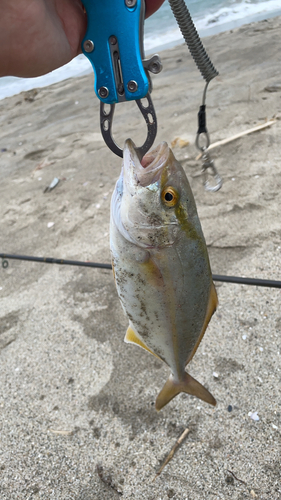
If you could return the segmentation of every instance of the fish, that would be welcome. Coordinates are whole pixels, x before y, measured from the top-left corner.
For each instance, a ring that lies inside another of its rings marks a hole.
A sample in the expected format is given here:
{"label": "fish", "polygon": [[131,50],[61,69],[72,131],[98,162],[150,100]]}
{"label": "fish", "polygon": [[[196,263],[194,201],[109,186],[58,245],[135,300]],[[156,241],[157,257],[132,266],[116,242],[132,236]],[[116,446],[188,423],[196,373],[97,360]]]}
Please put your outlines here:
{"label": "fish", "polygon": [[129,325],[124,339],[126,343],[136,344],[161,360],[169,367],[171,372],[169,377],[156,399],[155,406],[158,412],[178,394],[182,392],[192,395],[214,406],[216,401],[209,391],[186,371],[186,367],[195,354],[218,303],[217,294],[213,282],[207,248],[198,215],[194,198],[186,174],[166,142],[162,142],[157,148],[145,155],[141,162],[132,139],[127,139],[124,146],[122,169],[111,199],[110,222],[110,245],[114,278],[119,298],[124,311],[129,321]]}

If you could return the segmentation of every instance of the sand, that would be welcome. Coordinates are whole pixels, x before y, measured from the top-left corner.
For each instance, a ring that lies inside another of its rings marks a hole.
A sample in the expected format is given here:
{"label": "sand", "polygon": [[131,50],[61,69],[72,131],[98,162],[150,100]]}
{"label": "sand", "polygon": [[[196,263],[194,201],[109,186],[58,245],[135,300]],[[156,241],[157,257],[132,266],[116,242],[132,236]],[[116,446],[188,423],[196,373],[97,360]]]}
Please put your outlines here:
{"label": "sand", "polygon": [[[118,498],[156,500],[248,499],[281,499],[280,447],[281,409],[280,335],[281,331],[280,290],[218,283],[219,307],[189,368],[191,374],[209,388],[218,401],[215,410],[192,396],[180,395],[160,412],[155,412],[154,401],[170,370],[143,350],[123,343],[127,323],[119,303],[111,271],[11,261],[7,269],[0,269],[0,500],[28,499],[101,500]],[[217,194],[204,191],[194,140],[204,84],[185,46],[181,45],[162,53],[163,72],[153,77],[154,89],[152,95],[159,122],[157,142],[185,136],[191,144],[173,150],[186,170],[195,196],[210,255],[213,273],[276,279],[281,279],[281,168],[281,63],[280,46],[281,18],[274,18],[205,39],[204,44],[221,75],[209,84],[207,124],[212,142],[229,137],[274,117],[278,120],[271,127],[213,150],[212,156],[225,184]],[[110,198],[122,162],[108,150],[101,138],[99,130],[99,103],[93,91],[93,74],[40,89],[36,95],[23,93],[0,102],[1,129],[0,178],[0,252],[106,262],[110,262],[109,243],[109,212]],[[121,144],[129,136],[139,145],[147,133],[136,104],[117,105],[113,136]],[[190,432],[160,476],[153,482],[156,472],[178,438],[187,427]],[[56,188],[46,194],[44,190],[56,176],[60,181]],[[259,416],[254,421],[248,413]]]}

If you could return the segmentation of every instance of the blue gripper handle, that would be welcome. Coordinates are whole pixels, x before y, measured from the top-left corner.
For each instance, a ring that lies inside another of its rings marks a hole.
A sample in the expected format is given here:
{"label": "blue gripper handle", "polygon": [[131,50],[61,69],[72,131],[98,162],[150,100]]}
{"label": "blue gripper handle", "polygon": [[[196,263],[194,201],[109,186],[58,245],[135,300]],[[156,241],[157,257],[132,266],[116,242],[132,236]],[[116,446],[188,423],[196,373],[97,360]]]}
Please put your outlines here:
{"label": "blue gripper handle", "polygon": [[[112,104],[126,100],[137,100],[146,96],[149,90],[149,81],[142,63],[143,22],[145,5],[143,0],[82,0],[87,13],[88,21],[86,34],[82,42],[82,51],[90,61],[93,67],[95,75],[95,93],[103,103]],[[117,89],[116,85],[118,78],[116,80],[116,64],[121,68],[121,73],[124,85],[123,92]],[[116,38],[119,57],[119,63],[114,63],[114,48],[112,43]],[[130,7],[127,5],[135,5]]]}

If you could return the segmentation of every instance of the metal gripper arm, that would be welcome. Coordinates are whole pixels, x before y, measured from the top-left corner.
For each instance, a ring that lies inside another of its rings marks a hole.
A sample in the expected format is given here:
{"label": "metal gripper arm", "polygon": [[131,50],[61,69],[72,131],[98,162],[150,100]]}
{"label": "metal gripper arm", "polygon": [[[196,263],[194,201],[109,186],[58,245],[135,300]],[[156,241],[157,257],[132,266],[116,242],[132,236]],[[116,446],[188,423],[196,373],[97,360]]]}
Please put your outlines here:
{"label": "metal gripper arm", "polygon": [[[95,75],[95,92],[101,102],[100,117],[101,132],[108,147],[119,156],[123,156],[123,151],[115,142],[112,136],[112,126],[115,104],[121,102],[135,100],[147,124],[147,137],[143,145],[138,148],[140,154],[144,155],[153,144],[157,131],[157,119],[150,95],[152,88],[151,82],[148,72],[159,73],[162,68],[160,58],[156,55],[148,60],[144,60],[143,37],[143,32],[145,9],[145,0],[108,0],[104,1],[88,0],[82,0],[88,16],[88,24],[86,34],[82,43],[82,50],[92,64]],[[144,106],[140,100],[146,97],[149,106]],[[105,104],[110,104],[110,112],[105,112]]]}

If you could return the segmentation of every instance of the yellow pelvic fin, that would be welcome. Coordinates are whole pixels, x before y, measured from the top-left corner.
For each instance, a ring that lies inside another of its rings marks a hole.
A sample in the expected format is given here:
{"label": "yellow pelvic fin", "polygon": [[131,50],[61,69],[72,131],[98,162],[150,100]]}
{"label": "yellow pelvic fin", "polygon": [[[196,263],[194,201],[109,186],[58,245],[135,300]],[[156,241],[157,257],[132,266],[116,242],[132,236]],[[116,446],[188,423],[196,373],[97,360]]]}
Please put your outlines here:
{"label": "yellow pelvic fin", "polygon": [[217,294],[214,284],[212,282],[209,300],[205,319],[201,333],[195,346],[191,354],[187,360],[186,365],[189,363],[195,354],[200,343],[203,337],[209,323],[212,316],[216,310],[218,305],[218,301]]}
{"label": "yellow pelvic fin", "polygon": [[206,388],[197,381],[189,374],[185,372],[182,381],[176,382],[171,374],[163,388],[160,392],[156,400],[156,410],[159,411],[168,403],[179,393],[184,392],[188,394],[193,395],[202,400],[214,406],[216,405],[216,400],[209,392]]}
{"label": "yellow pelvic fin", "polygon": [[131,326],[129,326],[126,333],[124,341],[127,343],[132,343],[138,345],[149,352],[149,353],[153,354],[156,358],[161,359],[151,350],[146,346],[142,340],[138,337],[134,331]]}

